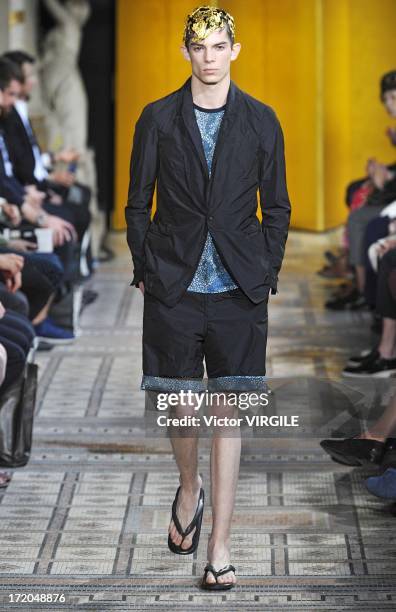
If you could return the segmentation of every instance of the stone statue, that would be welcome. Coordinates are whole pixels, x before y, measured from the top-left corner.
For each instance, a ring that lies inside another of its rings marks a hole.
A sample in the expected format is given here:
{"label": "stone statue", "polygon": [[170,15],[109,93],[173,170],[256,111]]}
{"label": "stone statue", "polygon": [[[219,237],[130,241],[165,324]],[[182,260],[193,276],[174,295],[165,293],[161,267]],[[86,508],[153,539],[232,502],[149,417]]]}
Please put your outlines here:
{"label": "stone statue", "polygon": [[78,64],[82,38],[82,30],[90,15],[90,6],[88,0],[67,0],[63,3],[58,0],[43,0],[44,4],[56,22],[55,27],[50,30],[44,41],[40,72],[43,96],[49,112],[47,127],[49,148],[56,150],[60,148],[75,149],[80,155],[77,172],[77,179],[90,187],[92,193],[90,210],[92,214],[92,255],[97,258],[104,231],[104,214],[98,209],[97,196],[97,185],[94,152],[88,148],[88,100]]}
{"label": "stone statue", "polygon": [[62,145],[67,148],[74,148],[81,153],[87,148],[87,119],[88,105],[86,91],[79,71],[78,62],[80,52],[82,36],[82,29],[90,14],[90,7],[87,0],[69,0],[63,4],[58,0],[44,0],[45,5],[55,20],[57,25],[50,30],[44,41],[43,55],[41,59],[41,69],[43,92],[50,108],[56,115],[62,137]]}

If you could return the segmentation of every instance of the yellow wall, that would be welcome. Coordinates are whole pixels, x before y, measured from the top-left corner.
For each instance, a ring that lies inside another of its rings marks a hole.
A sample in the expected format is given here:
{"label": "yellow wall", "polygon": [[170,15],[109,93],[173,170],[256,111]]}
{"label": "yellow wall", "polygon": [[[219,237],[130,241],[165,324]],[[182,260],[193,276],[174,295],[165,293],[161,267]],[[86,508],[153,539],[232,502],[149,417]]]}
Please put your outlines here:
{"label": "yellow wall", "polygon": [[324,80],[325,136],[324,140],[325,162],[325,228],[334,227],[345,219],[344,191],[346,182],[365,175],[365,167],[368,157],[375,157],[389,164],[396,159],[396,152],[385,136],[385,128],[392,123],[379,99],[379,81],[382,74],[396,68],[396,38],[394,34],[396,19],[396,0],[324,0],[324,60],[323,64]]}
{"label": "yellow wall", "polygon": [[[219,4],[235,16],[238,41],[242,43],[242,52],[232,67],[232,77],[241,88],[270,105],[276,110],[285,134],[288,183],[293,206],[292,223],[293,227],[316,230],[327,229],[343,222],[345,218],[344,192],[347,181],[362,175],[367,157],[374,156],[389,162],[396,156],[384,135],[385,128],[390,122],[378,98],[378,81],[382,73],[396,67],[396,38],[393,33],[396,20],[396,0],[260,0],[231,0]],[[117,0],[116,146],[116,203],[113,224],[116,229],[124,228],[124,212],[128,183],[128,166],[134,124],[144,105],[178,88],[190,74],[189,65],[181,56],[179,49],[185,16],[198,4],[183,0]]]}

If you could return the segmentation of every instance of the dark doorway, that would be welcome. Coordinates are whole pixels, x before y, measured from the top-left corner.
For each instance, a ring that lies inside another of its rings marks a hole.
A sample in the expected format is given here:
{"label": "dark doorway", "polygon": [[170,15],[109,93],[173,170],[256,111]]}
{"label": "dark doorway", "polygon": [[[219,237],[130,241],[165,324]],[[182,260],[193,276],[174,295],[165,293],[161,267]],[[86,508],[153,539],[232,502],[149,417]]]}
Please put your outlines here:
{"label": "dark doorway", "polygon": [[[108,225],[114,201],[114,75],[115,53],[115,2],[111,0],[90,0],[91,10],[91,15],[85,27],[80,57],[80,67],[89,100],[89,144],[95,150],[98,183],[99,206],[106,211]],[[52,18],[41,3],[40,8],[40,23],[42,35],[54,25]]]}
{"label": "dark doorway", "polygon": [[85,28],[80,59],[80,66],[90,101],[89,124],[89,136],[90,144],[95,151],[98,178],[99,200],[101,208],[107,212],[108,223],[114,200],[114,87],[115,37],[115,2],[111,0],[91,0],[92,14]]}

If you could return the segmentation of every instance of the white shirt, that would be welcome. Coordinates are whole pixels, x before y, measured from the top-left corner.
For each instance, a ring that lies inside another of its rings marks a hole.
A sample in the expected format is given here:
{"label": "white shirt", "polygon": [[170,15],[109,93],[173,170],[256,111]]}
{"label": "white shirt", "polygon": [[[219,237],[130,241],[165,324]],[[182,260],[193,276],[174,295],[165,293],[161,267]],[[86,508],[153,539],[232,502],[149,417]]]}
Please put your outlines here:
{"label": "white shirt", "polygon": [[28,114],[28,105],[26,101],[19,99],[15,104],[15,108],[19,115],[24,125],[26,131],[28,135],[31,142],[35,162],[34,175],[37,181],[41,181],[46,179],[48,177],[48,173],[44,165],[41,153],[39,148],[35,141],[32,128],[30,122]]}

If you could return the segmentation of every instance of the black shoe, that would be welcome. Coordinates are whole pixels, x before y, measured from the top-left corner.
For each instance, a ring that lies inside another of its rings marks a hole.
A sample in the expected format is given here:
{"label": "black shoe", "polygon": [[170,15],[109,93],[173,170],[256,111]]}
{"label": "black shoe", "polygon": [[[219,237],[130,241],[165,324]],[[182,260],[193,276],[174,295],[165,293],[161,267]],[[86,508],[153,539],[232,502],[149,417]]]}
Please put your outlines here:
{"label": "black shoe", "polygon": [[396,359],[385,359],[378,355],[377,357],[367,362],[363,362],[358,366],[348,366],[342,371],[342,375],[346,377],[359,377],[370,376],[380,378],[390,377],[396,373]]}
{"label": "black shoe", "polygon": [[[185,530],[181,526],[176,513],[177,501],[181,486],[179,486],[172,506],[172,519],[178,532],[183,537],[182,541],[179,546],[173,542],[169,533],[168,538],[168,547],[174,554],[186,555],[194,553],[198,546],[202,521],[204,506],[204,491],[201,487],[198,502],[194,517]],[[183,549],[182,546],[184,539],[192,532],[195,527],[191,547],[187,549]]]}
{"label": "black shoe", "polygon": [[[227,582],[222,583],[217,581],[217,577],[232,571],[235,575],[236,571],[233,565],[228,565],[218,570],[215,569],[212,564],[207,564],[204,570],[204,576],[201,583],[201,588],[207,590],[214,591],[227,590],[231,589],[235,587],[235,583]],[[206,580],[208,572],[212,573],[216,581],[217,582],[212,583],[208,583]]]}
{"label": "black shoe", "polygon": [[385,445],[385,450],[381,464],[381,467],[386,468],[384,469],[391,468],[396,468],[396,438],[387,438]]}
{"label": "black shoe", "polygon": [[115,254],[113,250],[108,247],[104,245],[103,244],[100,248],[98,258],[100,263],[108,262],[114,259],[115,258]]}
{"label": "black shoe", "polygon": [[333,298],[329,300],[325,303],[325,308],[332,310],[356,310],[364,308],[367,306],[364,296],[361,295],[357,289],[353,289],[351,292],[343,296]]}
{"label": "black shoe", "polygon": [[368,305],[364,296],[363,295],[359,295],[355,300],[353,300],[347,305],[346,310],[366,310],[368,309]]}
{"label": "black shoe", "polygon": [[383,458],[385,449],[385,444],[376,440],[353,438],[349,438],[342,440],[328,439],[320,442],[321,447],[330,455],[333,460],[344,465],[355,466],[360,466],[366,464],[380,464]]}
{"label": "black shoe", "polygon": [[375,347],[374,349],[363,351],[360,355],[356,355],[349,358],[347,362],[347,366],[355,366],[355,367],[365,364],[369,363],[379,357],[379,352]]}
{"label": "black shoe", "polygon": [[51,344],[45,341],[41,340],[40,339],[37,347],[37,351],[49,351],[53,349],[54,348],[54,344]]}
{"label": "black shoe", "polygon": [[325,251],[324,255],[330,264],[334,264],[339,258],[339,255],[337,255],[330,251]]}
{"label": "black shoe", "polygon": [[98,297],[99,293],[96,291],[89,289],[84,289],[82,293],[82,296],[80,310],[79,312],[80,316],[85,309],[86,307],[95,302]]}

